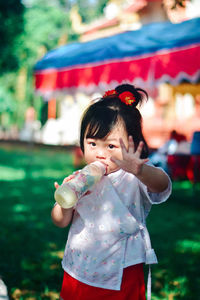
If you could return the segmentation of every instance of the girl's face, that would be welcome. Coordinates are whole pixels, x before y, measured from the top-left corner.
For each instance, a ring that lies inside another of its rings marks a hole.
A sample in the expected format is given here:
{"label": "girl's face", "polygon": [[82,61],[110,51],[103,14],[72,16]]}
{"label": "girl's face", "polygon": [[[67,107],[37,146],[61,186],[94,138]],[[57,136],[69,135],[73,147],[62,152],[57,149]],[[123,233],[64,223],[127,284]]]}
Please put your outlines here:
{"label": "girl's face", "polygon": [[118,170],[119,168],[115,163],[110,160],[111,157],[113,157],[120,160],[122,159],[122,152],[120,144],[119,139],[122,138],[125,145],[128,149],[128,137],[124,124],[122,120],[118,120],[118,121],[111,131],[110,131],[108,135],[102,139],[90,138],[86,138],[87,132],[86,132],[84,140],[84,157],[87,164],[91,163],[95,161],[99,161],[105,164],[107,170],[106,174],[109,174],[113,172]]}

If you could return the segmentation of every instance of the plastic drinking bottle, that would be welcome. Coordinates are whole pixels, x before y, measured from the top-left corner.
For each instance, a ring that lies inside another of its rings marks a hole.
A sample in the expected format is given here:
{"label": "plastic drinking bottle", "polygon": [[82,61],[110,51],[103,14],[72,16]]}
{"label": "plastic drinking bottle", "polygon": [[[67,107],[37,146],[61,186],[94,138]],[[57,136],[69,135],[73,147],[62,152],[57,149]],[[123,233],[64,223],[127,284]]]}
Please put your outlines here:
{"label": "plastic drinking bottle", "polygon": [[73,178],[56,189],[54,196],[54,197],[56,201],[61,207],[66,208],[70,208],[74,206],[79,198],[84,194],[94,185],[99,181],[106,172],[106,167],[103,163],[96,161],[86,166],[76,174],[74,178]]}

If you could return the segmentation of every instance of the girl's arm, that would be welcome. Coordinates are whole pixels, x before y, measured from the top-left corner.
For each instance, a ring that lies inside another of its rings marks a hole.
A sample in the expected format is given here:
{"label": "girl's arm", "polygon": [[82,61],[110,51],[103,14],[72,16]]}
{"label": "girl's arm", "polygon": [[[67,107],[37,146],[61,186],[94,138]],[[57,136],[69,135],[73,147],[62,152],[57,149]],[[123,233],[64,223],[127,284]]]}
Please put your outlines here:
{"label": "girl's arm", "polygon": [[[56,203],[51,212],[51,216],[53,223],[57,226],[62,228],[67,227],[70,222],[71,222],[73,215],[73,207],[71,208],[65,209],[61,207],[58,203]],[[67,182],[75,177],[73,176],[75,175],[71,175],[67,177],[63,180],[63,183]],[[59,187],[58,183],[56,182],[55,181],[54,185],[56,189]]]}
{"label": "girl's arm", "polygon": [[67,226],[71,222],[73,214],[73,207],[68,209],[66,209],[62,208],[59,204],[56,203],[56,204],[53,208],[51,212],[51,217],[54,224],[59,227],[63,228]]}
{"label": "girl's arm", "polygon": [[144,164],[141,169],[141,172],[137,175],[136,175],[139,180],[149,188],[147,189],[151,192],[159,193],[162,192],[167,189],[169,183],[169,179],[168,177],[164,171],[158,168],[145,164]]}
{"label": "girl's arm", "polygon": [[165,172],[164,171],[160,169],[146,164],[147,160],[149,159],[142,159],[140,158],[143,146],[143,142],[140,142],[136,151],[135,151],[132,137],[129,137],[129,142],[128,149],[126,149],[122,139],[120,139],[120,143],[122,151],[122,155],[123,159],[122,160],[118,160],[114,158],[110,159],[115,162],[119,167],[128,172],[131,173],[137,177],[141,182],[145,184],[150,192],[154,192],[157,193],[162,192],[166,189],[167,189],[169,183],[169,179]]}

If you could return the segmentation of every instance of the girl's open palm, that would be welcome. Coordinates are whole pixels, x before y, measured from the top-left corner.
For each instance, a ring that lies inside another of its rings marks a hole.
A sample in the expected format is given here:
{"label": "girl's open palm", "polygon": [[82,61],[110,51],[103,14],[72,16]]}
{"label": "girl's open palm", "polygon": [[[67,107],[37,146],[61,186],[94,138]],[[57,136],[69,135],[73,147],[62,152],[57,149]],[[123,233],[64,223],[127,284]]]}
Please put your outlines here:
{"label": "girl's open palm", "polygon": [[122,139],[120,137],[120,143],[122,151],[122,160],[115,159],[113,156],[111,159],[114,162],[122,169],[137,176],[138,175],[140,175],[144,164],[148,161],[148,158],[144,159],[140,159],[144,143],[141,141],[138,146],[135,152],[135,149],[132,136],[129,136],[128,143],[128,148],[127,150]]}

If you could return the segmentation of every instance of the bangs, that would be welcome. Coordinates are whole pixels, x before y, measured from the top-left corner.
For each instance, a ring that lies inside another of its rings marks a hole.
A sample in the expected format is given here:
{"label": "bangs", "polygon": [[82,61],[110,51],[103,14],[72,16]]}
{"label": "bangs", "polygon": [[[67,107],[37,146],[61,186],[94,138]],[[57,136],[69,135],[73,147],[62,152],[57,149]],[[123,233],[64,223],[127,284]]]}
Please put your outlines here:
{"label": "bangs", "polygon": [[111,109],[107,108],[104,108],[97,111],[94,111],[87,126],[86,133],[86,138],[90,138],[101,139],[107,136],[108,134],[112,129],[116,123],[118,114],[117,113],[117,112]]}

